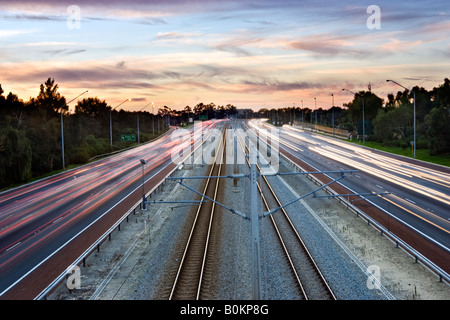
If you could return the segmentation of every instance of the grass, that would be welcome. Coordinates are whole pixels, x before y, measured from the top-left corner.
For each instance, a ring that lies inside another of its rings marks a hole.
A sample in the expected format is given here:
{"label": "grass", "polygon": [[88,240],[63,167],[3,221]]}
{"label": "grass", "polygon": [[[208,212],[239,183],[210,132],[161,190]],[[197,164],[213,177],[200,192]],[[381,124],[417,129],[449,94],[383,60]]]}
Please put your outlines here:
{"label": "grass", "polygon": [[[445,166],[450,167],[450,154],[436,155],[434,156],[430,155],[429,149],[416,149],[416,159],[428,162]],[[371,148],[387,152],[394,154],[401,155],[406,157],[413,158],[413,152],[412,148],[392,147],[385,146],[381,143],[376,142],[372,141],[366,141],[364,146]],[[360,145],[362,146],[362,141],[355,141],[345,140],[348,142]]]}

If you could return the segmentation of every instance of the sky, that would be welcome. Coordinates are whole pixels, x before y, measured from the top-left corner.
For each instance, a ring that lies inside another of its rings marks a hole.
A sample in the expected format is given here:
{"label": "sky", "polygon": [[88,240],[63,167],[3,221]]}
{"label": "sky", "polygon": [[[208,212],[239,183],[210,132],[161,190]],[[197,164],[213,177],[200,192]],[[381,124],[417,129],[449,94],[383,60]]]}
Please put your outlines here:
{"label": "sky", "polygon": [[383,98],[404,89],[386,80],[391,79],[408,88],[419,86],[429,90],[443,83],[450,75],[450,4],[448,0],[424,1],[362,0],[358,1],[290,0],[273,1],[263,0],[248,1],[244,0],[157,0],[153,1],[133,0],[94,1],[86,0],[9,1],[0,0],[0,83],[6,94],[12,92],[25,101],[38,95],[40,84],[53,77],[59,86],[59,91],[69,101],[88,89],[84,97],[97,97],[114,107],[128,99],[133,99],[118,107],[135,112],[154,102],[155,107],[166,106],[178,110],[201,103],[232,104],[239,108],[317,107],[328,108],[332,105],[340,106],[352,100],[352,92],[367,90],[370,82],[372,92]]}

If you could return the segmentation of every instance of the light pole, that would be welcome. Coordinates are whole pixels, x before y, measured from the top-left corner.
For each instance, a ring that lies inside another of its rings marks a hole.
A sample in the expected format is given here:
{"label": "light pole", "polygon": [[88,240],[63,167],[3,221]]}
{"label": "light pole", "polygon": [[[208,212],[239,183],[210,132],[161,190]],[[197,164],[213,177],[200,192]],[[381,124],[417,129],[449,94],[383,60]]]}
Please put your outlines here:
{"label": "light pole", "polygon": [[127,99],[125,100],[118,105],[112,109],[110,111],[110,145],[112,145],[112,115],[111,115],[113,110],[115,109],[124,103],[128,101],[131,101],[131,99]]}
{"label": "light pole", "polygon": [[160,117],[159,114],[160,109],[158,106],[157,119],[158,132],[158,136],[160,133],[160,129],[159,122],[160,124],[159,117]]}
{"label": "light pole", "polygon": [[331,93],[332,101],[332,124],[333,132],[333,136],[335,136],[335,132],[334,117],[334,95],[335,94]]}
{"label": "light pole", "polygon": [[315,112],[314,110],[315,116],[315,128],[317,131],[317,107],[316,98],[314,98],[315,104]]}
{"label": "light pole", "polygon": [[[415,91],[413,90],[411,90],[413,94],[413,101],[414,105],[413,114],[413,118],[414,138],[413,144],[414,154],[414,158],[416,158],[416,102]],[[405,89],[408,91],[410,91],[409,89],[400,84],[395,81],[391,80],[386,80],[386,82],[392,82]]]}
{"label": "light pole", "polygon": [[142,165],[142,194],[143,210],[147,209],[146,208],[145,193],[144,182],[145,184],[144,167],[146,163],[147,165],[147,161],[144,159],[140,159],[140,161]]}
{"label": "light pole", "polygon": [[293,110],[293,118],[292,125],[294,128],[295,120],[295,101],[293,104],[294,109]]}
{"label": "light pole", "polygon": [[302,110],[301,108],[302,112],[302,126],[304,121],[303,114],[303,100],[301,100],[302,106]]}
{"label": "light pole", "polygon": [[150,103],[138,111],[137,116],[137,127],[138,141],[138,145],[140,142],[140,136],[139,121],[139,113],[142,111],[151,104],[154,102]]}
{"label": "light pole", "polygon": [[[63,120],[63,107],[61,106],[60,118],[61,126],[61,134],[62,152],[62,165],[64,171],[65,169],[65,159],[64,148],[65,150],[64,143],[64,139]],[[65,104],[68,105],[82,95],[88,92],[88,89],[73,99],[69,101],[69,102]]]}
{"label": "light pole", "polygon": [[155,103],[151,102],[152,106],[152,136],[153,134],[152,138],[152,140],[155,134],[154,133],[154,116],[155,118],[154,111],[154,104]]}
{"label": "light pole", "polygon": [[344,88],[343,91],[345,91],[345,90],[355,95],[355,97],[359,95],[362,99],[362,111],[363,133],[363,145],[365,145],[365,117],[364,96],[360,94],[357,94],[349,90]]}

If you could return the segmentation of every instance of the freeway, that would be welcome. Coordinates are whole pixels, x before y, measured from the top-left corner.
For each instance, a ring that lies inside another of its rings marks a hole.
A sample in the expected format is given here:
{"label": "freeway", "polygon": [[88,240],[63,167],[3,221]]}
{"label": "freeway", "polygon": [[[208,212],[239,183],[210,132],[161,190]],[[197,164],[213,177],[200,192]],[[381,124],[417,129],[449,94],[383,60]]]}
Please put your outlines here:
{"label": "freeway", "polygon": [[[281,152],[291,154],[320,171],[353,170],[359,170],[339,182],[356,193],[377,193],[390,192],[388,195],[370,197],[368,200],[414,228],[450,253],[450,168],[444,167],[406,158],[359,146],[325,135],[302,130],[296,127],[284,126],[277,131]],[[251,126],[256,129],[274,131],[275,128],[261,121],[252,121]],[[338,174],[330,174],[334,178],[338,178]]]}
{"label": "freeway", "polygon": [[[58,275],[62,273],[83,252],[107,230],[129,209],[142,198],[142,182],[145,181],[144,189],[147,193],[164,179],[166,175],[176,168],[177,164],[174,160],[173,154],[178,155],[196,145],[202,140],[203,134],[213,130],[220,122],[207,121],[197,125],[189,130],[182,130],[184,135],[181,140],[176,134],[177,129],[172,129],[164,136],[157,140],[120,153],[33,183],[1,193],[0,200],[0,297],[8,299],[17,297],[11,294],[19,283],[31,278],[30,274],[41,282],[40,287],[31,289],[24,285],[18,297],[32,298]],[[44,264],[52,264],[44,271],[35,271]],[[148,164],[142,165],[139,159],[145,159]],[[59,255],[59,260],[53,260]],[[24,291],[34,291],[28,294]]]}

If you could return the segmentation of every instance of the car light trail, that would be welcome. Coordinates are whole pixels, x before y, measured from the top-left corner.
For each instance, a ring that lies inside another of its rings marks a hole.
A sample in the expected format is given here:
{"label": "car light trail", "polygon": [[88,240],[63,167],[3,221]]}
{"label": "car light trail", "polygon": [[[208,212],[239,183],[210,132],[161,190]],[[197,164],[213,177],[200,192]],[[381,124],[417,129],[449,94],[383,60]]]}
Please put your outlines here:
{"label": "car light trail", "polygon": [[382,179],[401,186],[415,192],[422,194],[435,200],[440,201],[450,206],[450,196],[447,194],[411,181],[390,173],[383,170],[377,169],[378,165],[376,162],[371,163],[371,165],[364,164],[360,162],[344,156],[340,156],[323,148],[317,147],[310,147],[309,149],[321,155],[340,162],[344,163],[357,169],[368,173]]}
{"label": "car light trail", "polygon": [[[405,203],[407,201],[405,200],[392,194],[382,198],[390,203],[398,207],[412,215],[420,219],[449,234],[450,234],[450,231],[433,222],[428,218],[427,218],[422,215],[415,213],[418,211],[429,217],[440,220],[446,224],[450,226],[450,222],[430,212],[411,203],[408,203],[408,205],[413,205],[416,212],[407,208],[407,207],[401,205],[399,202]],[[391,199],[388,198],[391,197],[395,199],[395,201]]]}

